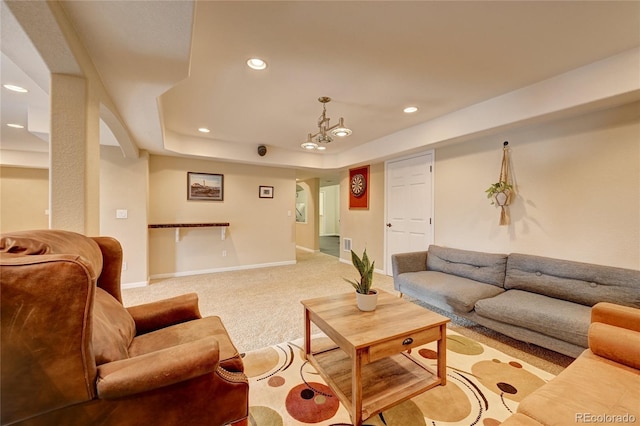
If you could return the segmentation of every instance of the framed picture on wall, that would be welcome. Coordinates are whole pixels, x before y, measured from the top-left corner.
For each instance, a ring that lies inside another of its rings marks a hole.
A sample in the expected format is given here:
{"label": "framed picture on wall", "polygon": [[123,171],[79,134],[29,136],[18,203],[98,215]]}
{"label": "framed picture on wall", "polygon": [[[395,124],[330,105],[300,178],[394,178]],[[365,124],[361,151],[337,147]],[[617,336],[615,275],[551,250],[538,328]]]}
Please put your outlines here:
{"label": "framed picture on wall", "polygon": [[369,175],[369,165],[348,170],[349,172],[349,209],[368,209]]}
{"label": "framed picture on wall", "polygon": [[208,201],[223,201],[223,174],[218,174],[187,172],[187,200]]}
{"label": "framed picture on wall", "polygon": [[259,197],[262,198],[273,198],[274,196],[274,190],[273,186],[259,186]]}

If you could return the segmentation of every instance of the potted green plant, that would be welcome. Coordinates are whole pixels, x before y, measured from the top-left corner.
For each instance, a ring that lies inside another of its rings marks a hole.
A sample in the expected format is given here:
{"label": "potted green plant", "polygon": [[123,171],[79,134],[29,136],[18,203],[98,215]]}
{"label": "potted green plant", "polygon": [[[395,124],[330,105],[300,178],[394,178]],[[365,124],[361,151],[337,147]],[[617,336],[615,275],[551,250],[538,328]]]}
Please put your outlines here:
{"label": "potted green plant", "polygon": [[500,181],[490,185],[490,187],[486,190],[487,198],[492,199],[491,205],[496,204],[499,206],[506,206],[509,204],[511,193],[513,186],[505,181]]}
{"label": "potted green plant", "polygon": [[370,262],[365,249],[361,259],[352,249],[351,252],[352,263],[359,273],[361,279],[357,280],[352,280],[345,278],[344,279],[352,285],[356,291],[357,305],[360,310],[365,311],[372,311],[375,309],[377,302],[377,291],[372,289],[371,288],[375,262]]}

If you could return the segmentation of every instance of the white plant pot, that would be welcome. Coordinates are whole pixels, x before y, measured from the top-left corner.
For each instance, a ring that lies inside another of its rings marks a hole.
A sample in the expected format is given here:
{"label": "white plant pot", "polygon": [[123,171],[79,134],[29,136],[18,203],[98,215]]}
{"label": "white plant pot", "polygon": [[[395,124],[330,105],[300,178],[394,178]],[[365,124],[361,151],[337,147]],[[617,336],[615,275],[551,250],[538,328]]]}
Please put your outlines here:
{"label": "white plant pot", "polygon": [[510,196],[511,194],[509,190],[507,190],[500,192],[496,193],[494,197],[495,203],[499,206],[505,206],[509,205],[510,200]]}
{"label": "white plant pot", "polygon": [[364,311],[372,311],[376,309],[378,295],[377,291],[372,289],[369,294],[361,294],[356,292],[357,306],[359,310]]}

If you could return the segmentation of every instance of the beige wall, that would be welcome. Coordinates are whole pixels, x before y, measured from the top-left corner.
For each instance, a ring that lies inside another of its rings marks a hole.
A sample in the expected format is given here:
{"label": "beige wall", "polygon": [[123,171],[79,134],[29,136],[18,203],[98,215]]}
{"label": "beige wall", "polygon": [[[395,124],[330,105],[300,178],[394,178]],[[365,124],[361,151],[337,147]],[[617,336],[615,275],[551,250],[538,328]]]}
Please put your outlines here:
{"label": "beige wall", "polygon": [[[135,285],[146,284],[148,277],[148,234],[147,227],[148,161],[148,154],[144,153],[137,159],[125,159],[119,147],[107,146],[101,146],[100,177],[100,234],[118,239],[123,249],[123,260],[122,281],[123,285]],[[116,218],[116,210],[127,210],[127,219]]]}
{"label": "beige wall", "polygon": [[341,174],[340,194],[341,232],[341,247],[340,256],[341,260],[351,263],[351,254],[342,250],[342,238],[352,238],[352,249],[360,256],[366,247],[368,256],[372,261],[376,261],[376,270],[384,270],[384,220],[385,216],[384,191],[384,163],[370,164],[369,177],[369,209],[349,209],[349,174],[348,170]]}
{"label": "beige wall", "polygon": [[[435,244],[466,249],[506,253],[519,252],[631,268],[640,270],[640,103],[534,126],[521,126],[502,133],[435,149]],[[295,170],[159,156],[150,156],[148,177],[143,163],[128,164],[111,155],[102,159],[101,167],[108,167],[101,176],[101,234],[120,234],[127,261],[142,265],[144,261],[127,257],[133,255],[143,257],[145,234],[149,237],[149,275],[173,274],[295,262],[295,244],[317,250],[317,214],[315,206],[310,208],[309,217],[316,220],[315,228],[308,226],[310,242],[300,242],[304,232],[300,224],[295,224]],[[46,170],[1,167],[1,231],[47,227],[46,215],[48,175]],[[382,271],[384,251],[384,163],[376,163],[370,167],[370,198],[368,210],[348,210],[348,171],[342,172],[340,189],[341,237],[352,238],[354,250],[361,252],[365,247]],[[513,171],[518,193],[511,209],[511,226],[498,226],[499,211],[486,200],[484,189],[498,178],[503,140],[510,141]],[[187,202],[186,197],[186,171],[221,173],[225,175],[225,202]],[[144,189],[148,179],[149,193],[148,223],[229,221],[231,225],[223,242],[217,229],[183,230],[181,241],[176,244],[174,230],[147,230],[145,223],[135,223],[136,232],[129,230],[146,200]],[[274,199],[258,199],[258,185],[275,186]],[[114,219],[114,208],[128,208],[130,219],[125,223]],[[313,187],[311,200],[317,200],[318,182],[314,179],[304,183]],[[132,279],[125,271],[122,282],[137,282],[142,275],[137,271]],[[341,252],[341,261],[350,262],[349,253]]]}
{"label": "beige wall", "polygon": [[[636,269],[640,269],[640,103],[573,118],[553,121],[540,126],[524,127],[499,134],[436,150],[435,177],[435,244],[467,249],[509,253],[518,252]],[[499,210],[486,199],[484,190],[499,178],[502,144],[507,139],[511,148],[512,172],[517,188],[517,196],[511,207],[511,226],[498,226]]]}
{"label": "beige wall", "polygon": [[[557,120],[534,126],[520,126],[496,135],[478,138],[435,149],[434,195],[435,211],[434,228],[436,244],[465,249],[506,253],[517,252],[636,269],[640,269],[640,102],[629,105],[576,117]],[[372,164],[371,168],[370,205],[369,210],[348,210],[348,172],[343,172],[341,182],[341,238],[352,238],[354,251],[360,252],[366,247],[371,258],[377,261],[377,269],[383,270],[384,254],[384,164]],[[511,147],[512,172],[518,194],[510,208],[512,225],[499,227],[499,209],[491,205],[483,191],[499,178],[502,144],[507,139]],[[341,251],[341,261],[350,262],[349,254]]]}
{"label": "beige wall", "polygon": [[[122,271],[122,284],[145,284],[148,278],[147,265],[147,156],[143,155],[139,160],[126,160],[118,147],[103,147],[101,149],[100,178],[100,231],[88,234],[111,236],[119,240],[123,247],[124,259],[127,264],[127,269]],[[49,173],[47,169],[4,167],[0,168],[0,232],[48,228],[48,217],[44,211],[48,209],[49,187]],[[115,218],[115,209],[128,209],[128,219],[124,220]]]}
{"label": "beige wall", "polygon": [[[149,163],[149,224],[230,222],[225,241],[221,239],[220,228],[185,228],[181,230],[180,241],[176,242],[174,229],[149,229],[149,268],[151,276],[179,275],[200,272],[295,263],[295,170],[289,169],[151,155]],[[195,172],[224,174],[224,201],[187,201],[187,175],[188,171]],[[260,185],[274,186],[274,199],[262,199],[258,197],[258,189]]]}
{"label": "beige wall", "polygon": [[2,166],[0,170],[0,232],[5,232],[34,229],[48,229],[48,217],[45,212],[48,208],[49,200],[49,184],[48,169],[38,169],[15,167],[8,167]]}
{"label": "beige wall", "polygon": [[297,222],[295,225],[295,234],[296,246],[304,250],[313,251],[319,251],[319,213],[318,209],[319,191],[319,179],[315,178],[297,182],[306,192],[306,199],[307,203],[306,210],[306,222]]}

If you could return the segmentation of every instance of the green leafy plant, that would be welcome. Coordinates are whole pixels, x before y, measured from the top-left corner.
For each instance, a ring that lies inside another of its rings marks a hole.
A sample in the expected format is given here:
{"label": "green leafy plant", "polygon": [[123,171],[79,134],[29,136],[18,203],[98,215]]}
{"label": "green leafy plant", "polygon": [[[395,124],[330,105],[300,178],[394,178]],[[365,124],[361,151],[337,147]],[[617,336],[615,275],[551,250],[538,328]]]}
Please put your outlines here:
{"label": "green leafy plant", "polygon": [[361,259],[352,249],[351,251],[352,263],[358,271],[360,275],[360,280],[351,280],[343,278],[354,287],[357,293],[364,294],[369,294],[371,289],[375,262],[370,262],[365,249]]}
{"label": "green leafy plant", "polygon": [[[499,181],[499,182],[491,184],[489,188],[485,191],[488,199],[492,199],[497,194],[503,192],[511,191],[514,186],[504,181]],[[492,200],[491,205],[496,204]]]}

